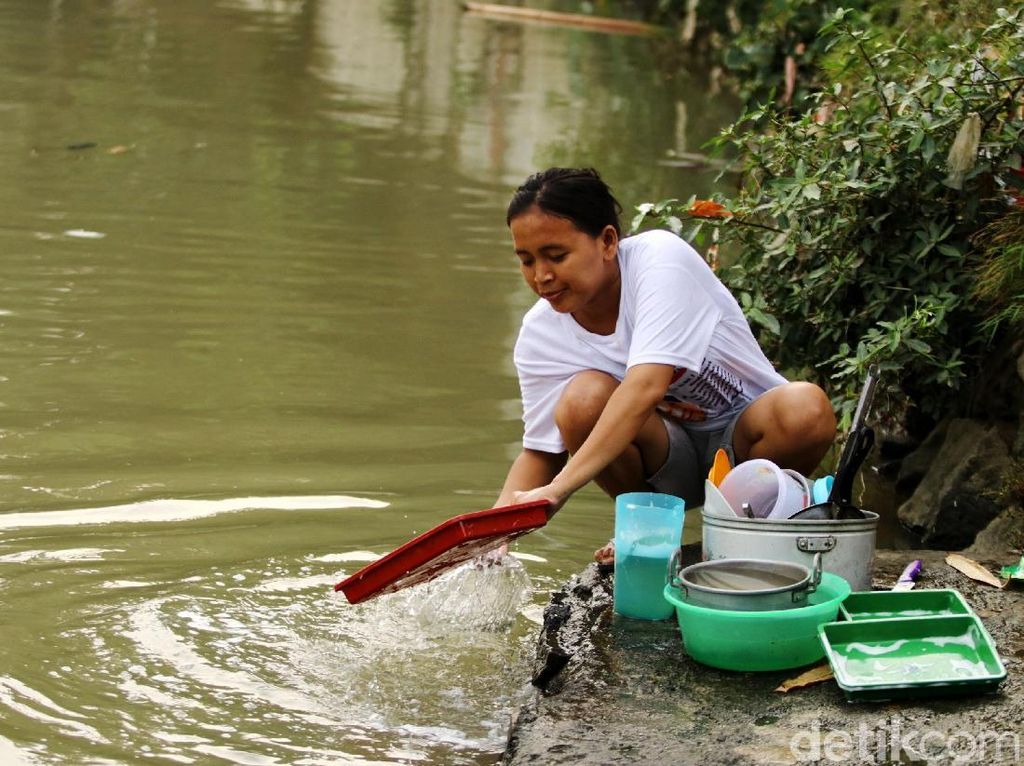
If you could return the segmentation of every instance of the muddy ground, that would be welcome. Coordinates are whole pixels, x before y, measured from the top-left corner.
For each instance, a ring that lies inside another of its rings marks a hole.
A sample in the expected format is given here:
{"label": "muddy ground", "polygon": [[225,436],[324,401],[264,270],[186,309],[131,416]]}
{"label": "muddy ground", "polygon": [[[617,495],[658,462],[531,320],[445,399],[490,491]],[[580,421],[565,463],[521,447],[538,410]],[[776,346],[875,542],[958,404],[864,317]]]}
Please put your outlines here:
{"label": "muddy ground", "polygon": [[[683,765],[828,763],[849,764],[1024,764],[1024,588],[1000,590],[971,580],[946,564],[944,551],[878,551],[875,562],[873,588],[890,589],[908,561],[919,557],[925,564],[917,588],[956,588],[981,618],[993,638],[1008,673],[998,692],[976,696],[881,703],[849,702],[833,680],[781,694],[775,688],[805,670],[754,673],[717,670],[695,662],[685,653],[677,623],[632,621],[612,614],[612,575],[591,565],[552,596],[539,640],[534,699],[524,706],[512,728],[504,764],[666,764]],[[1011,561],[985,562],[992,572]]]}

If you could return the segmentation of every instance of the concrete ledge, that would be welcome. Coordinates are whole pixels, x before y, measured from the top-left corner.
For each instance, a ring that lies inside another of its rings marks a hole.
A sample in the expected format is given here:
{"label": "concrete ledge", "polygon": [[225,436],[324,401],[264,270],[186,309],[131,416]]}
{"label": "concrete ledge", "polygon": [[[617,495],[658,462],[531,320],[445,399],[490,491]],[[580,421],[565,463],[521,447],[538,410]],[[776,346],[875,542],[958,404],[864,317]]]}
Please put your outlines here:
{"label": "concrete ledge", "polygon": [[[952,588],[961,592],[992,634],[1009,675],[997,694],[897,703],[848,703],[833,680],[781,694],[773,689],[804,670],[756,673],[726,672],[700,665],[686,655],[675,621],[652,623],[624,619],[611,613],[611,575],[591,565],[552,596],[539,642],[535,684],[539,688],[513,723],[504,764],[611,764],[630,763],[714,766],[720,764],[865,763],[869,764],[1024,763],[1024,682],[1024,590],[999,590],[970,580],[944,563],[944,551],[878,551],[875,564],[874,587],[888,590],[907,562],[917,557],[925,561],[918,588]],[[993,571],[1006,562],[986,562]]]}

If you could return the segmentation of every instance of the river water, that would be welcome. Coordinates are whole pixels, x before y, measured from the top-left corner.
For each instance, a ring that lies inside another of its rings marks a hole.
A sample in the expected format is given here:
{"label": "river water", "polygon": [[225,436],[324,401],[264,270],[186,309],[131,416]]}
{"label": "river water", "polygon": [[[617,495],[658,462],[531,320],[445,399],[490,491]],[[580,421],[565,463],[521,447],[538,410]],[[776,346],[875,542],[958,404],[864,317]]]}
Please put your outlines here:
{"label": "river water", "polygon": [[550,164],[593,164],[602,170],[628,209],[644,200],[709,193],[715,174],[682,168],[671,156],[694,151],[735,113],[735,104],[665,42],[538,25],[498,24],[443,0],[89,0],[0,0],[0,258],[0,621],[0,762],[18,763],[493,763],[528,679],[539,613],[551,589],[583,565],[612,532],[611,503],[587,489],[550,525],[515,544],[517,558],[353,608],[330,585],[449,516],[490,507],[520,437],[519,407],[510,354],[520,316],[533,299],[520,280],[502,216],[510,190],[529,173]]}

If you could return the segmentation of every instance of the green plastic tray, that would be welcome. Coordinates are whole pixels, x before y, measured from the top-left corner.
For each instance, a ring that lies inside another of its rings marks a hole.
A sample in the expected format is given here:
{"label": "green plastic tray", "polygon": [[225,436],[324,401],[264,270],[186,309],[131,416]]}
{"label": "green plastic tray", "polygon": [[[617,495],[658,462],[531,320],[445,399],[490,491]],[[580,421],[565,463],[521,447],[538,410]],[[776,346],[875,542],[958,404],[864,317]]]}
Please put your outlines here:
{"label": "green plastic tray", "polygon": [[853,593],[840,605],[840,613],[843,618],[849,620],[865,620],[921,617],[974,615],[972,611],[959,592],[954,590],[930,589],[906,591],[870,591]]}
{"label": "green plastic tray", "polygon": [[995,690],[1006,676],[1006,671],[996,652],[994,643],[975,614],[962,616],[950,616],[834,622],[819,626],[819,636],[837,683],[850,701],[871,701],[982,693]]}

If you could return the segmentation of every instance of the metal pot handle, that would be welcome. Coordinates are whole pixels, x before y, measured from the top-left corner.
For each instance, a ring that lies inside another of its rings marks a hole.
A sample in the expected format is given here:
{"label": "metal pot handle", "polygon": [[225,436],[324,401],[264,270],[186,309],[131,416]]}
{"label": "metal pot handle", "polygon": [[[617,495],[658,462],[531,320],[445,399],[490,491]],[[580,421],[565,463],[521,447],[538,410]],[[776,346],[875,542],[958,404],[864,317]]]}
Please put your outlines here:
{"label": "metal pot handle", "polygon": [[822,575],[822,553],[818,551],[815,555],[813,560],[810,584],[807,589],[807,593],[813,593],[821,583]]}
{"label": "metal pot handle", "polygon": [[666,576],[666,581],[671,586],[685,591],[685,587],[679,578],[678,574],[681,556],[681,548],[676,548],[673,552],[669,560]]}
{"label": "metal pot handle", "polygon": [[810,574],[810,581],[806,587],[792,591],[792,599],[794,603],[804,600],[810,594],[815,592],[821,581],[822,577],[822,552],[815,553]]}

